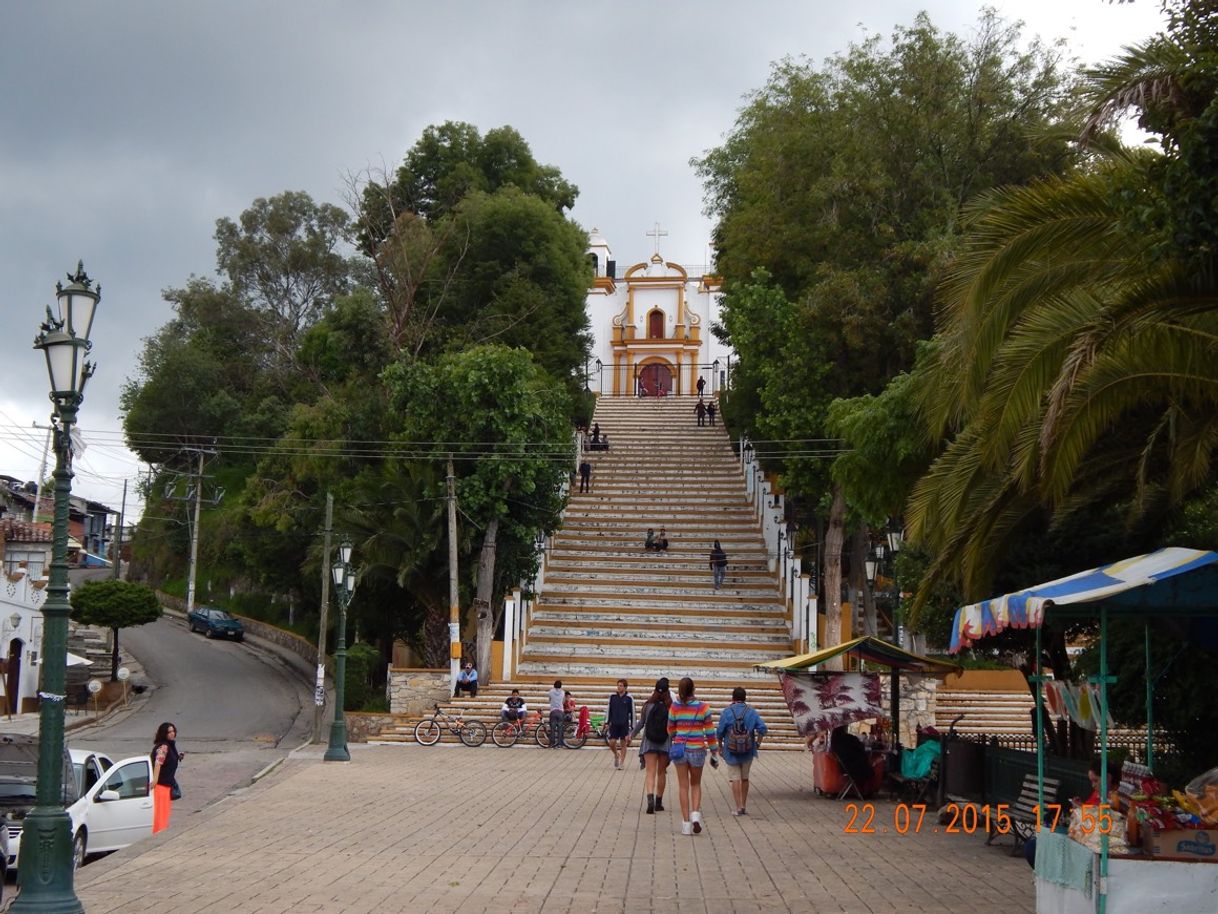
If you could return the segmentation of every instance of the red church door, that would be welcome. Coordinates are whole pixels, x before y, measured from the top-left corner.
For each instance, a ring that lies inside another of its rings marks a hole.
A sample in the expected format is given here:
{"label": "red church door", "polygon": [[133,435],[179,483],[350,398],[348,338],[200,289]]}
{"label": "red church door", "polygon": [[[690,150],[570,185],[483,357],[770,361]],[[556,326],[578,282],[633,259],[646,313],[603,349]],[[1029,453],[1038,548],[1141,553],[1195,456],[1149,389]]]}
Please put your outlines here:
{"label": "red church door", "polygon": [[673,378],[671,370],[667,365],[660,363],[653,363],[642,367],[639,374],[639,395],[649,397],[661,397],[671,395],[673,387]]}

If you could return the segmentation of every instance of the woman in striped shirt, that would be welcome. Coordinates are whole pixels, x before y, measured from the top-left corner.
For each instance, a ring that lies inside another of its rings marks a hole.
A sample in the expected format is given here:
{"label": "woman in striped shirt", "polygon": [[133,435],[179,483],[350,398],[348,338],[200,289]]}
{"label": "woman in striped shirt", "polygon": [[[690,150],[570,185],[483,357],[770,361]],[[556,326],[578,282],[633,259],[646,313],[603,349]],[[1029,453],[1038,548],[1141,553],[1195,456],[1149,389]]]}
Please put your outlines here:
{"label": "woman in striped shirt", "polygon": [[718,767],[716,731],[709,705],[694,698],[694,684],[692,678],[686,677],[679,682],[677,701],[673,702],[669,710],[668,729],[672,742],[670,757],[676,768],[678,782],[683,835],[699,834],[702,830],[701,801],[701,781],[703,768],[709,751],[712,767]]}

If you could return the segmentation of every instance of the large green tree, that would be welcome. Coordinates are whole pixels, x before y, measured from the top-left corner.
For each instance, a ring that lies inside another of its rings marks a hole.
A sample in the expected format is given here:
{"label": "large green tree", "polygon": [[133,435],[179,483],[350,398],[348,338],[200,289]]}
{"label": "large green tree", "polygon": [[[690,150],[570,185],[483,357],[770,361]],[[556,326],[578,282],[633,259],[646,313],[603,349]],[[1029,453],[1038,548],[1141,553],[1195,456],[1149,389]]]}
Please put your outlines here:
{"label": "large green tree", "polygon": [[390,368],[385,375],[394,408],[401,416],[400,441],[414,445],[434,462],[454,458],[458,501],[463,515],[479,530],[475,607],[479,669],[490,670],[490,643],[502,611],[501,598],[509,582],[525,579],[536,567],[532,544],[537,530],[551,531],[557,527],[562,504],[560,488],[572,470],[574,455],[569,419],[571,407],[569,394],[537,365],[526,350],[486,345],[441,357],[432,363],[401,361]]}
{"label": "large green tree", "polygon": [[[961,209],[971,196],[999,184],[1024,182],[1066,168],[1072,159],[1068,142],[1048,131],[1064,106],[1068,83],[1053,52],[1035,44],[1025,49],[1018,29],[986,11],[969,41],[940,31],[923,15],[895,31],[888,43],[877,35],[819,66],[787,59],[775,66],[769,82],[749,100],[724,144],[694,163],[706,182],[708,213],[716,218],[717,265],[726,278],[724,329],[740,357],[737,394],[757,411],[730,410],[756,438],[781,444],[769,453],[791,491],[828,515],[822,580],[828,616],[827,639],[839,638],[841,553],[847,519],[847,500],[826,471],[827,461],[808,459],[828,432],[825,423],[830,400],[879,393],[891,377],[912,367],[917,342],[932,335],[934,289],[958,239]],[[775,288],[768,300],[778,345],[758,345],[767,332],[741,334],[757,304],[753,270],[765,268]]]}

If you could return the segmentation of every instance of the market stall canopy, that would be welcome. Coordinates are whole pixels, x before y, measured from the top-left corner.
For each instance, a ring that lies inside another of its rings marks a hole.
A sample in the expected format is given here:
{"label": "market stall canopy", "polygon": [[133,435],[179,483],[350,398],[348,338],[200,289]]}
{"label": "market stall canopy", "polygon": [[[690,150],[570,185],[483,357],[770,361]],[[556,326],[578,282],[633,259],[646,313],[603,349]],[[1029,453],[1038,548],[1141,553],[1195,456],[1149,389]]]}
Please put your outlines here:
{"label": "market stall canopy", "polygon": [[955,653],[981,638],[995,635],[1009,628],[1040,628],[1047,612],[1052,607],[1056,616],[1092,617],[1101,605],[1116,615],[1210,615],[1218,608],[1218,553],[1174,547],[1116,562],[958,609],[953,620],[950,653]]}
{"label": "market stall canopy", "polygon": [[867,662],[897,670],[943,675],[961,672],[962,668],[958,665],[915,654],[883,640],[872,636],[865,636],[811,653],[755,665],[754,669],[771,671],[776,673],[793,672],[817,667],[836,657],[851,656]]}

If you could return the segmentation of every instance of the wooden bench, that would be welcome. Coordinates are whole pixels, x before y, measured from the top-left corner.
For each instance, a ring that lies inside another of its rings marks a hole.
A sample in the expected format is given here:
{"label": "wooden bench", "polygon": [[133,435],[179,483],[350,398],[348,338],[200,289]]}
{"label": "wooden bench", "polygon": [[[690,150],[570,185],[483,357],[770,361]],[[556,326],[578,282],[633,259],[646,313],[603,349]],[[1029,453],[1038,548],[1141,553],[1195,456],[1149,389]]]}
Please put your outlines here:
{"label": "wooden bench", "polygon": [[[1005,797],[991,804],[987,840],[987,846],[1001,833],[997,828],[997,806],[1005,803],[1010,806],[1007,812],[1011,821],[1011,833],[1014,837],[1013,855],[1017,854],[1023,843],[1037,832],[1037,815],[1036,808],[1039,803],[1038,781],[1036,773],[1028,773],[1024,777],[1018,796],[1009,801]],[[1058,803],[1060,780],[1056,778],[1044,777],[1044,794],[1046,807]],[[1044,828],[1052,828],[1058,810],[1045,809],[1039,817]],[[1068,810],[1060,810],[1063,814],[1068,815]]]}

